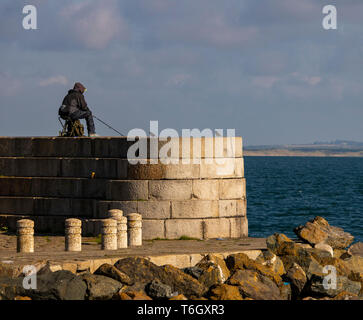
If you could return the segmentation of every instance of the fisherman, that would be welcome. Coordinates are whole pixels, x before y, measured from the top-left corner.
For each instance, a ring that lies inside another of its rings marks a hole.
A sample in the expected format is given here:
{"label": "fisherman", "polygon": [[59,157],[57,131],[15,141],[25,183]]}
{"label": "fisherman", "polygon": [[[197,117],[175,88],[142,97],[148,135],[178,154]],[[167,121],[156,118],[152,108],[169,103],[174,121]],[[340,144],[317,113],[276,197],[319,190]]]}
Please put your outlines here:
{"label": "fisherman", "polygon": [[68,91],[68,93],[63,100],[62,105],[59,109],[59,116],[64,119],[70,117],[73,121],[81,119],[85,119],[87,124],[88,137],[98,137],[95,131],[95,127],[92,113],[88,107],[84,97],[84,93],[88,90],[80,83],[78,82],[74,84],[74,88]]}

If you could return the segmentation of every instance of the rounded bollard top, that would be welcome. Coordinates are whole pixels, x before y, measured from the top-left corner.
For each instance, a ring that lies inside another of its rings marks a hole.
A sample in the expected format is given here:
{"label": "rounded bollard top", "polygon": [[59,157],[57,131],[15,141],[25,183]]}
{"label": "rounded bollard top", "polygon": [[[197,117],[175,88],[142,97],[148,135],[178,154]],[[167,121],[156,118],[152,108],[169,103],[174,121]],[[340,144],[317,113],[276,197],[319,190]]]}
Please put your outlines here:
{"label": "rounded bollard top", "polygon": [[17,227],[20,228],[34,228],[34,221],[29,219],[22,219],[17,221]]}
{"label": "rounded bollard top", "polygon": [[138,221],[142,220],[142,215],[137,213],[131,213],[127,215],[127,219],[130,221]]}
{"label": "rounded bollard top", "polygon": [[102,226],[105,227],[117,227],[117,221],[114,219],[103,219],[101,220],[102,222]]}
{"label": "rounded bollard top", "polygon": [[68,227],[81,227],[82,223],[82,221],[78,219],[72,218],[68,219],[66,219],[65,221],[65,225],[66,229]]}
{"label": "rounded bollard top", "polygon": [[127,217],[124,217],[124,216],[120,218],[119,223],[123,224],[127,224]]}
{"label": "rounded bollard top", "polygon": [[118,209],[110,209],[112,210],[108,210],[108,217],[114,219],[119,220],[122,216],[123,218],[123,211]]}

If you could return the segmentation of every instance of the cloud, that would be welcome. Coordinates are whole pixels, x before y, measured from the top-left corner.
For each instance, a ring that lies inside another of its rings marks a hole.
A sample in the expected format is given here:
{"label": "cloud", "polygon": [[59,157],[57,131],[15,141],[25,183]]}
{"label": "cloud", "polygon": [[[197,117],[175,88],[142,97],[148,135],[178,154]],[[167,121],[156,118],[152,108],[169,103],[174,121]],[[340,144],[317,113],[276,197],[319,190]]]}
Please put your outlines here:
{"label": "cloud", "polygon": [[120,16],[117,1],[110,0],[101,2],[90,0],[79,3],[73,3],[64,7],[60,12],[59,15],[64,24],[71,30],[69,36],[91,49],[102,49],[108,46],[112,40],[121,35],[126,35],[127,26],[125,22]]}
{"label": "cloud", "polygon": [[252,83],[253,85],[264,88],[271,88],[279,79],[278,77],[268,76],[258,76],[253,78]]}
{"label": "cloud", "polygon": [[39,86],[44,87],[54,85],[64,85],[64,86],[68,84],[69,83],[68,79],[64,76],[60,75],[56,76],[54,76],[44,79],[40,80],[39,82]]}

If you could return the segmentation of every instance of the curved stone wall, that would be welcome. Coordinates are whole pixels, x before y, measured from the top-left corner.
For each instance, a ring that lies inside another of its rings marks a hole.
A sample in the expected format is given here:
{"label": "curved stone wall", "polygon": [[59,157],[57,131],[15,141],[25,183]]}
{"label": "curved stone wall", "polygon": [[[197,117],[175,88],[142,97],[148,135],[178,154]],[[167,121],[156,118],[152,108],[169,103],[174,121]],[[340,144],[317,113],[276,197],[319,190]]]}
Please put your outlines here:
{"label": "curved stone wall", "polygon": [[[147,145],[146,153],[139,152],[132,159],[138,158],[142,163],[132,164],[127,158],[129,148],[136,145],[125,138],[0,138],[0,221],[7,221],[10,226],[12,220],[22,217],[31,217],[39,228],[54,230],[61,227],[63,220],[72,216],[84,219],[84,234],[99,234],[98,219],[103,218],[109,209],[122,209],[124,213],[139,212],[143,217],[143,239],[166,238],[173,239],[185,236],[205,239],[212,238],[236,238],[248,235],[248,225],[246,211],[246,186],[242,150],[242,138],[237,137],[232,139],[224,138],[193,138],[189,139],[173,138],[166,141],[159,141],[153,137],[138,140],[139,147]],[[160,158],[164,151],[169,148],[169,153]]]}

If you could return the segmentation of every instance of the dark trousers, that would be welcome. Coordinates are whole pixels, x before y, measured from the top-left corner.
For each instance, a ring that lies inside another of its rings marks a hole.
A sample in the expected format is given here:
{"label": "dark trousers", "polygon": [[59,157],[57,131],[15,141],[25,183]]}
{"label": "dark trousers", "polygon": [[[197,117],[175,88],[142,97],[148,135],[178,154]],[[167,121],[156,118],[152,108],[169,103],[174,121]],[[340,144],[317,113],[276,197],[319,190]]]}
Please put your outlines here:
{"label": "dark trousers", "polygon": [[77,110],[69,115],[72,120],[86,119],[87,127],[88,134],[94,134],[95,132],[95,127],[92,112],[88,110],[88,111]]}

